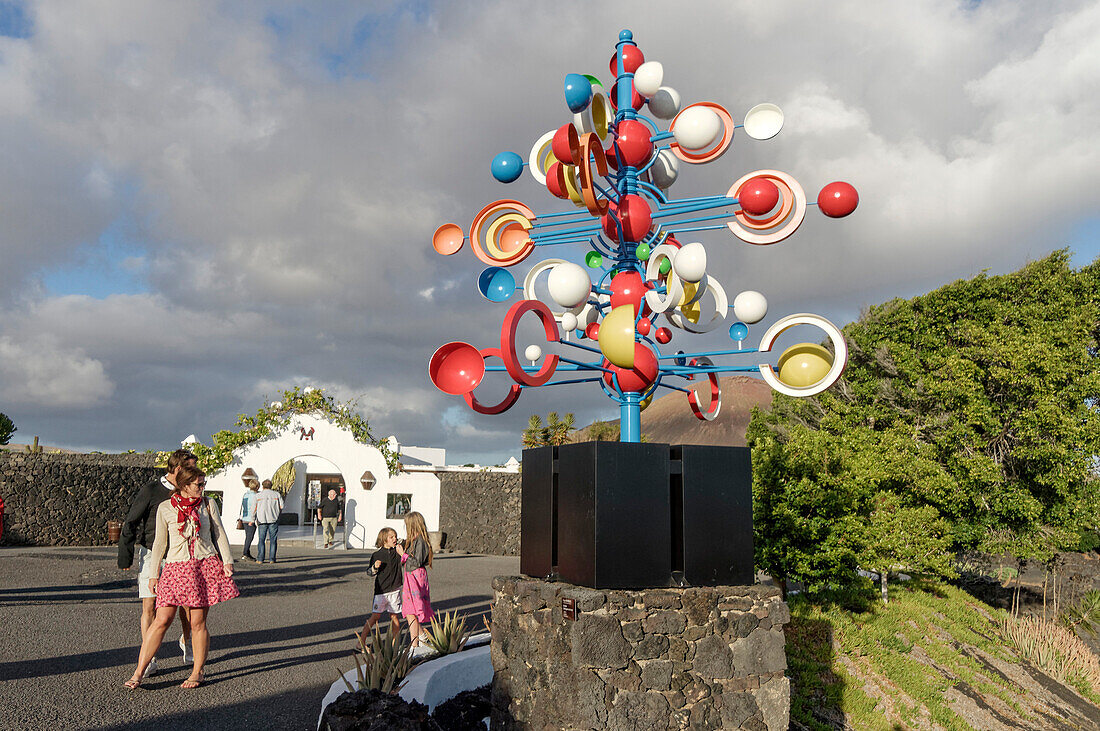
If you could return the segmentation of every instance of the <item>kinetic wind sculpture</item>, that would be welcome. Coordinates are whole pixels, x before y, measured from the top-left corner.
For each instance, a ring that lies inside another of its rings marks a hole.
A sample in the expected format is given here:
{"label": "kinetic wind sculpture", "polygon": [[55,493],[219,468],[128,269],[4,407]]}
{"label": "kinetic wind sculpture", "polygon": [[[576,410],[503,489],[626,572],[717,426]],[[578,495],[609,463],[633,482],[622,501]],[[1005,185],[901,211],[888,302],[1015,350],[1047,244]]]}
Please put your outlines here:
{"label": "kinetic wind sculpture", "polygon": [[[790,174],[763,169],[741,176],[725,194],[674,200],[666,192],[678,177],[681,163],[700,164],[718,160],[729,148],[737,128],[755,140],[771,139],[783,128],[783,112],[772,103],[753,106],[739,125],[722,105],[704,101],[681,108],[680,93],[663,84],[663,66],[646,60],[629,30],[623,30],[609,65],[614,81],[608,93],[596,77],[571,73],[565,77],[564,92],[573,120],[539,137],[525,162],[516,152],[501,152],[491,162],[492,177],[505,184],[518,180],[524,168],[555,197],[570,201],[581,210],[540,215],[519,201],[507,199],[487,204],[474,219],[468,236],[474,255],[488,266],[478,277],[479,290],[489,301],[503,303],[522,293],[503,320],[500,348],[480,348],[458,340],[439,347],[428,364],[431,381],[444,392],[462,396],[476,413],[498,414],[512,407],[526,387],[595,382],[620,405],[621,441],[640,440],[640,413],[660,387],[686,392],[689,406],[699,419],[714,420],[721,407],[720,373],[758,371],[774,390],[793,396],[817,395],[837,381],[846,365],[847,348],[838,327],[814,314],[789,314],[768,327],[757,348],[743,347],[751,324],[760,322],[768,311],[766,298],[757,291],[743,290],[730,303],[726,290],[707,268],[707,254],[701,242],[680,243],[679,235],[725,228],[750,245],[772,245],[796,232],[810,205],[801,186]],[[809,342],[786,348],[775,364],[723,365],[712,359],[768,352],[783,331],[800,324],[819,326],[832,343],[833,351]],[[732,349],[665,353],[675,330],[701,334],[725,326],[729,319]],[[586,245],[585,267],[561,258],[544,259],[528,271],[520,288],[509,268],[527,260],[538,248],[571,244]],[[849,183],[833,182],[822,188],[816,204],[828,217],[841,218],[855,210],[859,195]],[[524,348],[524,362],[517,353],[516,334],[521,317],[530,311],[541,323],[547,341],[577,355],[545,354],[538,344]],[[485,406],[472,394],[487,372],[506,372],[515,382],[501,402]],[[457,224],[444,224],[433,235],[433,248],[443,256],[458,253],[467,238]],[[710,402],[704,408],[693,390],[677,384],[698,376],[709,378]],[[553,308],[536,297],[536,281],[544,272]],[[644,106],[658,120],[671,120],[666,132],[640,111]],[[485,365],[490,358],[500,358],[504,365]]]}

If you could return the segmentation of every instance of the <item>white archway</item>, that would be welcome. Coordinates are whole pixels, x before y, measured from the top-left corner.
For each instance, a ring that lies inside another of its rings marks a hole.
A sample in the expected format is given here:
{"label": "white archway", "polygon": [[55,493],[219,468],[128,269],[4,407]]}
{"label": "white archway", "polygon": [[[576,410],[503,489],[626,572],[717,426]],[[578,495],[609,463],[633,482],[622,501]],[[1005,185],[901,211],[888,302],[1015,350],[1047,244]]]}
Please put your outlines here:
{"label": "white archway", "polygon": [[[353,548],[373,548],[378,531],[384,527],[392,527],[404,536],[404,520],[387,516],[387,502],[407,501],[411,509],[422,513],[429,530],[438,530],[439,510],[439,478],[433,473],[423,472],[389,475],[386,460],[376,447],[358,442],[350,432],[325,419],[309,414],[292,416],[288,426],[273,436],[237,449],[228,467],[208,478],[207,490],[222,492],[224,508],[223,522],[233,544],[243,544],[244,532],[235,528],[245,487],[241,478],[246,469],[254,470],[261,481],[270,478],[279,467],[289,459],[302,459],[307,466],[312,461],[332,465],[343,478],[345,486],[345,538],[347,546]],[[306,471],[304,469],[287,498],[285,512],[298,513],[298,525],[304,524],[302,498]]]}

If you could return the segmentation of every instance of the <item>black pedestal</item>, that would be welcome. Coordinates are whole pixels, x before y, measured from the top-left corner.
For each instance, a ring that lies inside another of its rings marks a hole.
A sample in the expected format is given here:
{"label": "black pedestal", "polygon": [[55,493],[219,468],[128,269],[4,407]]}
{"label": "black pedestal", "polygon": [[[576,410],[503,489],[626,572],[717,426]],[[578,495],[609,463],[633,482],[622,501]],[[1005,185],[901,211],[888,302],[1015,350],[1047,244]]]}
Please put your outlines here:
{"label": "black pedestal", "polygon": [[662,587],[676,585],[748,585],[753,581],[751,466],[748,448],[609,442],[591,442],[525,450],[522,475],[521,572],[540,578],[554,574],[568,582],[602,589]]}
{"label": "black pedestal", "polygon": [[520,569],[523,574],[544,579],[552,574],[557,563],[556,548],[557,464],[557,447],[547,446],[524,450],[521,477],[521,557]]}
{"label": "black pedestal", "polygon": [[598,588],[637,588],[668,585],[671,574],[670,533],[669,454],[668,445],[612,442],[588,442],[558,446],[558,514],[557,572],[563,581]]}

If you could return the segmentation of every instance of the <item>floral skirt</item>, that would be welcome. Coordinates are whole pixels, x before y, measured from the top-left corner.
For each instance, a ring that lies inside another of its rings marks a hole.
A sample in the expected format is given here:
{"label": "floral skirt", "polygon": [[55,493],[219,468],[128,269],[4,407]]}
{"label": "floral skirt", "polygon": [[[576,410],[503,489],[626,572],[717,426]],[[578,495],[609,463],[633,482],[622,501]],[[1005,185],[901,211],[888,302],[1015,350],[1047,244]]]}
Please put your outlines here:
{"label": "floral skirt", "polygon": [[420,623],[429,623],[434,616],[430,601],[430,592],[425,567],[420,567],[413,571],[404,573],[402,592],[402,615],[406,617],[415,617]]}
{"label": "floral skirt", "polygon": [[185,561],[165,563],[157,585],[156,598],[156,608],[167,606],[210,607],[217,603],[239,596],[239,591],[232,579],[225,576],[222,563],[217,556],[211,556],[202,560],[192,559]]}

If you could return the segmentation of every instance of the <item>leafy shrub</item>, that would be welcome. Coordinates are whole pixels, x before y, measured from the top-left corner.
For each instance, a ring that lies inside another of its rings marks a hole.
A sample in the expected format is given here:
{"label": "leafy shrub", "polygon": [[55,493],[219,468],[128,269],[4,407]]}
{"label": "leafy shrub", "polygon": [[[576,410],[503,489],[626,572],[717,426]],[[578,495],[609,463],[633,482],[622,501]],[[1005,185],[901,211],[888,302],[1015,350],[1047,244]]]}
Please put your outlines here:
{"label": "leafy shrub", "polygon": [[405,641],[403,633],[399,631],[384,638],[376,627],[371,635],[369,647],[365,642],[365,638],[357,634],[358,640],[357,650],[354,656],[356,664],[357,682],[355,687],[341,674],[341,678],[352,693],[358,690],[379,690],[385,693],[391,693],[399,690],[411,668],[410,645]]}
{"label": "leafy shrub", "polygon": [[461,616],[454,612],[448,612],[432,619],[428,640],[429,645],[441,655],[458,652],[463,649],[471,634],[471,629],[467,627],[465,616]]}
{"label": "leafy shrub", "polygon": [[1100,548],[1100,533],[1093,531],[1082,531],[1080,534],[1080,543],[1077,549],[1079,552],[1086,553],[1094,551]]}

